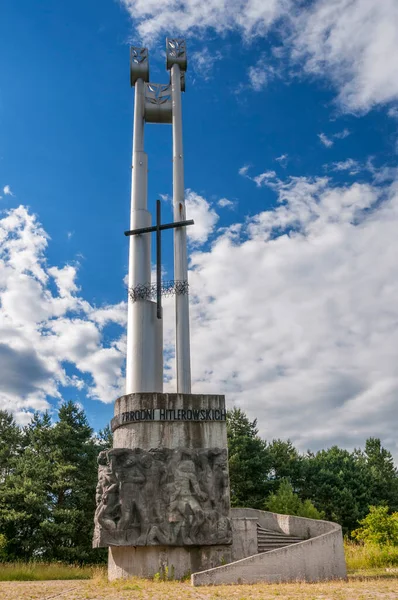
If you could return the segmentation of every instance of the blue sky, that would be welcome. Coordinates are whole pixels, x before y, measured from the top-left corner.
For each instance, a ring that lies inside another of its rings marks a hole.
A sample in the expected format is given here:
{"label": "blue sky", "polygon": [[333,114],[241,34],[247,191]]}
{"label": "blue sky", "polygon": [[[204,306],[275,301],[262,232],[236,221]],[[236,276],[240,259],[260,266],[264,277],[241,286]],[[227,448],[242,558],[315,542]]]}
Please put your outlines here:
{"label": "blue sky", "polygon": [[[128,227],[133,96],[129,83],[129,44],[150,46],[151,82],[166,82],[164,43],[166,35],[186,36],[189,62],[183,108],[187,213],[197,223],[190,233],[193,391],[226,393],[228,405],[238,404],[253,418],[257,416],[261,433],[268,439],[290,437],[299,447],[315,449],[337,443],[349,447],[363,445],[367,436],[378,435],[395,453],[397,412],[398,284],[396,225],[398,218],[397,169],[398,131],[398,9],[394,0],[314,0],[306,3],[288,0],[182,1],[105,0],[61,3],[48,0],[37,2],[3,0],[0,10],[0,190],[1,278],[0,407],[13,411],[20,422],[27,422],[34,410],[52,409],[54,416],[61,398],[81,401],[95,429],[103,427],[112,415],[112,401],[123,392],[125,344],[127,242],[122,232]],[[149,201],[152,208],[157,197],[163,197],[163,216],[171,220],[171,130],[169,125],[147,126],[145,144],[149,159]],[[172,300],[165,303],[168,390],[174,389]],[[163,252],[166,274],[172,278],[172,237],[165,235]]]}

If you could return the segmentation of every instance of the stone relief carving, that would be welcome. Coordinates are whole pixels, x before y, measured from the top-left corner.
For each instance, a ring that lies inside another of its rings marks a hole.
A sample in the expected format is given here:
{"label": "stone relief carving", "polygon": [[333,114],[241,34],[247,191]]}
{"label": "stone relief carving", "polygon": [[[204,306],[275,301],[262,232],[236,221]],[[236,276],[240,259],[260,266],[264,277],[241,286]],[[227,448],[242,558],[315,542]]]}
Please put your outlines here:
{"label": "stone relief carving", "polygon": [[154,449],[150,450],[117,448],[99,454],[98,482],[96,494],[97,507],[95,517],[94,547],[117,545],[141,546],[150,545],[170,545],[183,546],[228,544],[232,542],[231,526],[229,518],[229,483],[226,450],[217,448],[196,450],[188,449]]}

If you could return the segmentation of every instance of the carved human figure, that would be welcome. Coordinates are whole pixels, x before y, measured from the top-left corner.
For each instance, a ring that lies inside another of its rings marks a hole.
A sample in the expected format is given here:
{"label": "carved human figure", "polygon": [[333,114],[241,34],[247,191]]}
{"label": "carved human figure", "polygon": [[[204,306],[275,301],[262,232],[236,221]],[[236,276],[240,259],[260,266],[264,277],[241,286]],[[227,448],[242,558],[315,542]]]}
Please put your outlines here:
{"label": "carved human figure", "polygon": [[224,514],[228,513],[230,500],[229,495],[229,483],[227,459],[227,454],[226,450],[220,450],[215,453],[213,464],[213,478],[214,486],[213,484],[215,504]]}
{"label": "carved human figure", "polygon": [[121,517],[118,525],[118,529],[123,530],[138,526],[139,534],[136,544],[145,544],[150,522],[150,517],[149,513],[150,505],[148,501],[146,490],[146,486],[148,471],[152,463],[152,459],[150,455],[138,452],[128,456],[123,463],[123,468],[119,470],[120,488]]}
{"label": "carved human figure", "polygon": [[175,537],[181,534],[183,544],[190,544],[194,543],[201,525],[204,521],[204,513],[201,504],[207,500],[207,495],[201,489],[198,482],[195,470],[195,466],[193,460],[184,460],[179,463],[174,473],[173,490],[170,497],[169,518],[169,522],[175,524],[174,528],[173,526]]}
{"label": "carved human figure", "polygon": [[107,451],[101,451],[98,457],[99,471],[98,483],[96,489],[96,496],[97,508],[95,514],[95,522],[104,528],[110,530],[116,530],[116,519],[119,506],[119,485],[111,464],[109,462]]}

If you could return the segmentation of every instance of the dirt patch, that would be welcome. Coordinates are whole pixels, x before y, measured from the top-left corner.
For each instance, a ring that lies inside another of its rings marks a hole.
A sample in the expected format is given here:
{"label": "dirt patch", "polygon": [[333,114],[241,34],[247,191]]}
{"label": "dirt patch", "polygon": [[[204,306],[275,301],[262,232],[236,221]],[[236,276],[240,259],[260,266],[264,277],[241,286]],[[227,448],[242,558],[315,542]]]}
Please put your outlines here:
{"label": "dirt patch", "polygon": [[0,600],[61,600],[65,598],[72,600],[264,600],[398,600],[398,578],[382,579],[375,578],[362,581],[352,580],[345,582],[337,582],[314,584],[299,583],[295,584],[265,584],[205,587],[192,588],[189,583],[170,582],[164,583],[156,583],[140,579],[133,579],[109,583],[102,579],[78,581],[14,582],[0,582]]}

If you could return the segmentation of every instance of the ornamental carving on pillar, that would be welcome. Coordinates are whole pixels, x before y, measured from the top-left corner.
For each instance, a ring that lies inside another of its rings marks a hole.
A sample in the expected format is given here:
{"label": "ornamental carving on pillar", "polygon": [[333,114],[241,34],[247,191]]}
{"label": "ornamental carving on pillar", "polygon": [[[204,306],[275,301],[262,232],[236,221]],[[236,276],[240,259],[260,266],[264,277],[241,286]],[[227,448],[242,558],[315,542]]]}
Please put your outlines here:
{"label": "ornamental carving on pillar", "polygon": [[147,122],[158,123],[171,123],[172,117],[172,100],[171,96],[172,92],[170,84],[145,83],[145,119]]}
{"label": "ornamental carving on pillar", "polygon": [[228,544],[232,542],[231,526],[229,516],[229,482],[226,450],[217,448],[198,450],[186,449],[154,449],[150,450],[119,448],[99,453],[98,483],[96,497],[97,503],[93,547],[114,546],[137,546],[160,545],[183,546]]}
{"label": "ornamental carving on pillar", "polygon": [[166,52],[167,60],[166,65],[167,69],[171,68],[173,64],[178,64],[181,70],[185,71],[187,68],[187,63],[186,44],[185,39],[179,38],[174,39],[166,38]]}
{"label": "ornamental carving on pillar", "polygon": [[139,47],[130,47],[130,76],[131,86],[134,86],[137,80],[137,79],[141,78],[145,81],[149,81],[149,57],[147,48]]}

